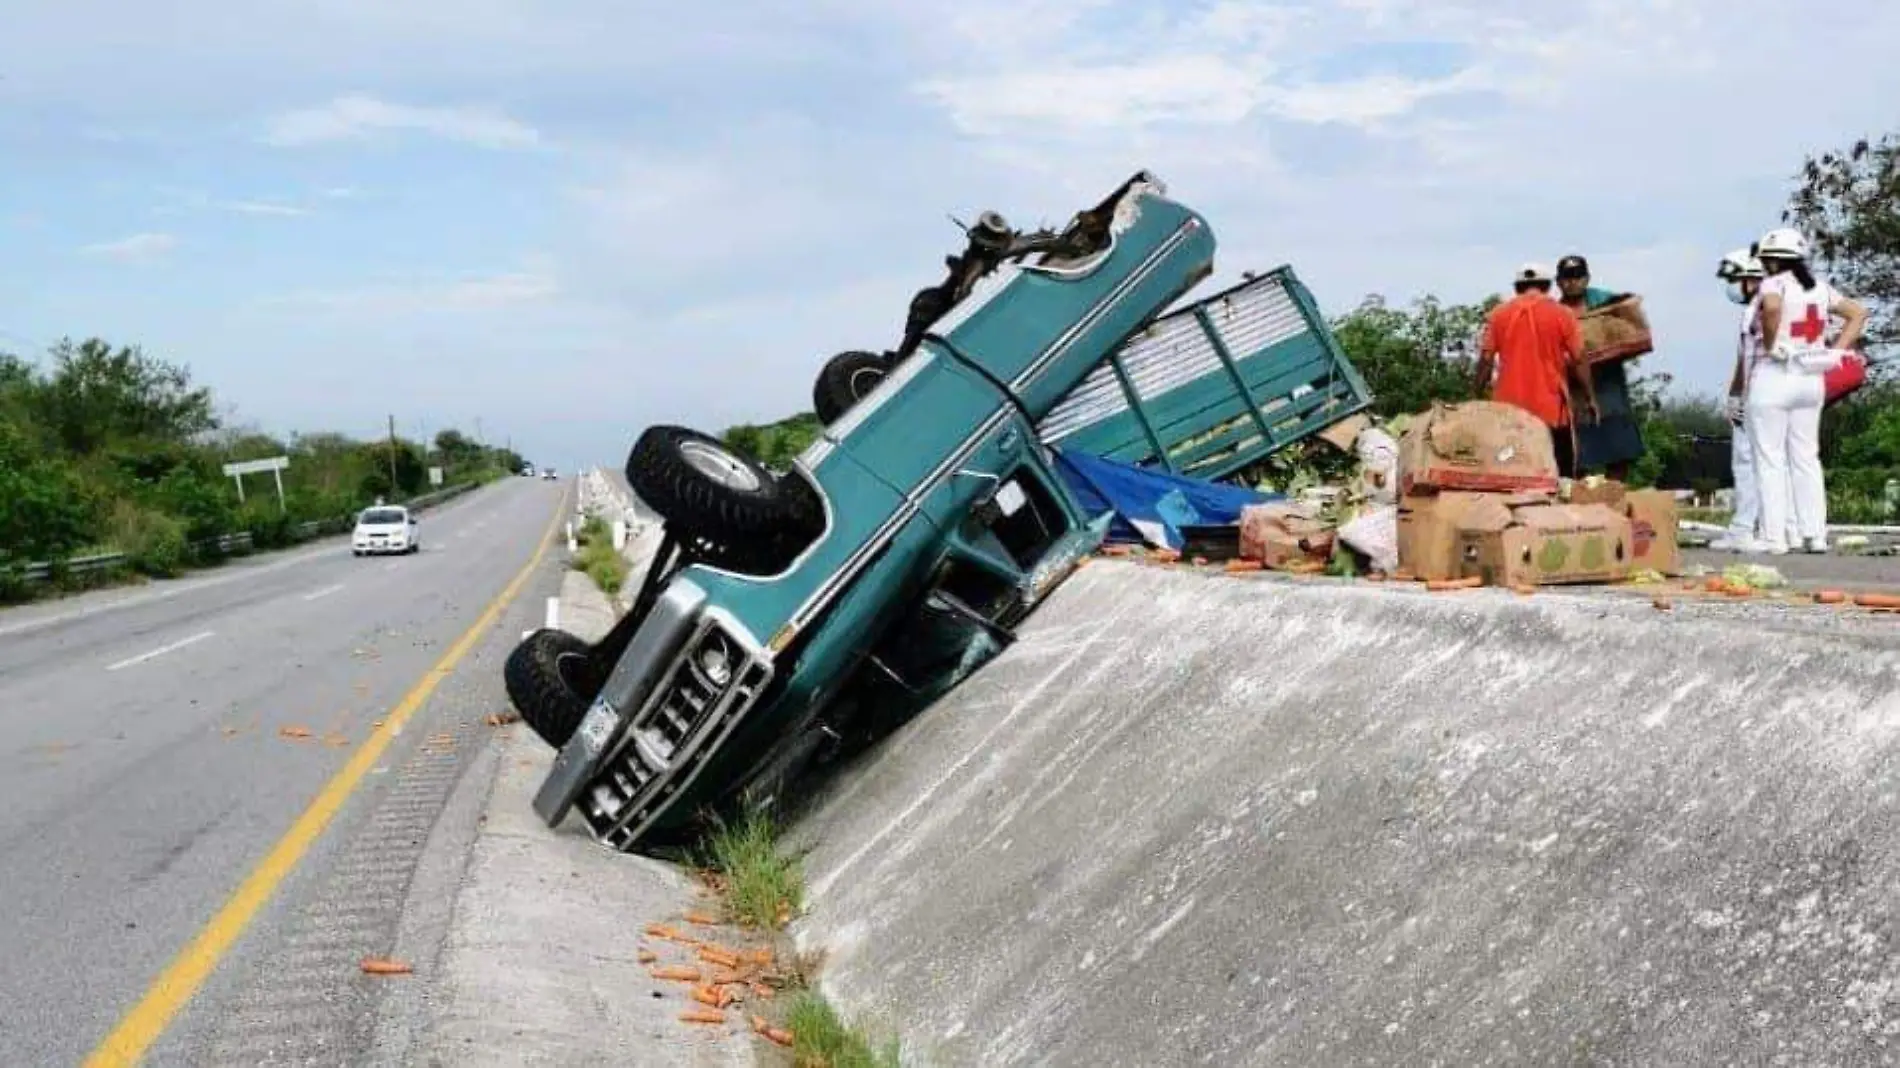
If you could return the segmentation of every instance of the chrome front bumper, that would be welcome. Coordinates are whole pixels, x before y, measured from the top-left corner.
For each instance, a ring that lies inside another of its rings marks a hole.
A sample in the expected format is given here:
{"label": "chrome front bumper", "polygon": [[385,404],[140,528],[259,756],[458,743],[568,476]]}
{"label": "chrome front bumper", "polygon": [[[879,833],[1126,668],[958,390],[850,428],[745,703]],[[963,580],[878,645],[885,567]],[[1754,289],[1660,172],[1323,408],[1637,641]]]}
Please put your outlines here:
{"label": "chrome front bumper", "polygon": [[672,582],[654,605],[578,729],[563,748],[534,800],[535,810],[549,826],[558,825],[576,806],[595,837],[621,850],[629,849],[689,786],[770,681],[773,664],[754,637],[722,610],[705,608],[706,594],[691,582],[681,579]]}

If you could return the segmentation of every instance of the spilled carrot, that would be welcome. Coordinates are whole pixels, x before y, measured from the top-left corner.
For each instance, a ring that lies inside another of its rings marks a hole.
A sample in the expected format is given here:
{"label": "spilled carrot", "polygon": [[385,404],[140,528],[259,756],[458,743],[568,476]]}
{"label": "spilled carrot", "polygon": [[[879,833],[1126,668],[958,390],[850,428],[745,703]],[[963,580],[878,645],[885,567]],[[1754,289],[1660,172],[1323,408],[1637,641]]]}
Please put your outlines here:
{"label": "spilled carrot", "polygon": [[1522,596],[1530,596],[1535,594],[1536,590],[1536,586],[1526,583],[1515,583],[1510,588],[1513,593]]}
{"label": "spilled carrot", "polygon": [[651,974],[655,979],[694,982],[698,982],[701,978],[701,973],[699,969],[692,966],[669,965],[652,969]]}
{"label": "spilled carrot", "polygon": [[716,926],[719,922],[716,918],[704,912],[693,911],[685,914],[684,919],[687,923],[699,926]]}
{"label": "spilled carrot", "polygon": [[1818,604],[1835,605],[1844,603],[1847,599],[1845,593],[1839,590],[1822,590],[1814,593],[1814,599]]}
{"label": "spilled carrot", "polygon": [[1900,596],[1880,593],[1861,593],[1854,596],[1854,603],[1862,607],[1878,609],[1900,609]]}
{"label": "spilled carrot", "polygon": [[692,1000],[722,1010],[730,1001],[730,996],[723,991],[713,987],[704,985],[700,985],[692,988],[688,995]]}
{"label": "spilled carrot", "polygon": [[1264,564],[1259,560],[1232,559],[1225,562],[1224,570],[1231,573],[1252,572],[1264,570]]}
{"label": "spilled carrot", "polygon": [[658,954],[650,950],[642,950],[637,953],[637,959],[638,963],[646,964],[654,962],[658,960]]}
{"label": "spilled carrot", "polygon": [[303,739],[312,737],[310,729],[298,726],[286,726],[279,729],[279,735],[286,738]]}
{"label": "spilled carrot", "polygon": [[1479,588],[1484,584],[1481,576],[1469,576],[1463,578],[1455,579],[1431,580],[1426,583],[1428,591],[1438,592]]}
{"label": "spilled carrot", "polygon": [[360,968],[363,973],[373,975],[404,975],[412,973],[412,967],[405,962],[382,958],[364,958],[360,963]]}
{"label": "spilled carrot", "polygon": [[680,1014],[680,1020],[687,1023],[704,1024],[722,1024],[726,1022],[725,1014],[720,1010],[709,1009],[690,1009]]}
{"label": "spilled carrot", "polygon": [[774,995],[775,991],[772,987],[764,983],[755,981],[750,984],[750,989],[753,995],[762,999],[771,999]]}
{"label": "spilled carrot", "polygon": [[737,955],[724,949],[712,946],[701,946],[698,955],[700,959],[709,963],[721,965],[728,969],[737,968],[739,964],[739,959]]}
{"label": "spilled carrot", "polygon": [[763,1037],[777,1045],[789,1048],[794,1044],[795,1038],[792,1032],[786,1029],[773,1027],[762,1031]]}

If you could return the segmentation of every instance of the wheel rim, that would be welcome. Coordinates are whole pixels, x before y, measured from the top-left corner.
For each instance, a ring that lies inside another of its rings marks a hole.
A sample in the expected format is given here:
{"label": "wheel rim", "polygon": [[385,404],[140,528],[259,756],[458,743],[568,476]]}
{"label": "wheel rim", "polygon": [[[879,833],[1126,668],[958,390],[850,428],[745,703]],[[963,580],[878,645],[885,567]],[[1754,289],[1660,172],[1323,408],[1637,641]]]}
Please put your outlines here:
{"label": "wheel rim", "polygon": [[728,488],[743,492],[752,492],[760,488],[760,480],[749,467],[724,450],[701,442],[684,442],[679,447],[683,459],[699,473]]}
{"label": "wheel rim", "polygon": [[851,374],[849,380],[849,390],[854,399],[861,400],[868,396],[885,376],[885,371],[877,368],[860,368]]}

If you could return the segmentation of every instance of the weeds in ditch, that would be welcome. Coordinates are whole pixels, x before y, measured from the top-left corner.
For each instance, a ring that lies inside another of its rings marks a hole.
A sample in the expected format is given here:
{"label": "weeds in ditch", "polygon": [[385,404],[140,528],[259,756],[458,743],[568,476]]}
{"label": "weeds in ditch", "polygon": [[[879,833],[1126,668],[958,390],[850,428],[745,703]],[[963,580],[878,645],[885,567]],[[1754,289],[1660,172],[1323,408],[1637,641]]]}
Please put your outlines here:
{"label": "weeds in ditch", "polygon": [[847,1023],[821,995],[808,991],[798,996],[788,1007],[786,1025],[793,1035],[793,1057],[796,1068],[899,1068],[901,1047],[896,1037],[878,1046],[863,1029]]}
{"label": "weeds in ditch", "polygon": [[588,575],[602,591],[611,596],[617,594],[625,586],[631,570],[622,553],[613,547],[611,527],[598,516],[588,516],[576,534],[577,550],[570,563],[571,567]]}
{"label": "weeds in ditch", "polygon": [[776,827],[766,814],[748,814],[735,824],[722,824],[715,828],[703,852],[702,863],[721,877],[724,896],[733,919],[742,925],[768,930],[781,929],[802,906],[804,886],[799,860],[780,851]]}

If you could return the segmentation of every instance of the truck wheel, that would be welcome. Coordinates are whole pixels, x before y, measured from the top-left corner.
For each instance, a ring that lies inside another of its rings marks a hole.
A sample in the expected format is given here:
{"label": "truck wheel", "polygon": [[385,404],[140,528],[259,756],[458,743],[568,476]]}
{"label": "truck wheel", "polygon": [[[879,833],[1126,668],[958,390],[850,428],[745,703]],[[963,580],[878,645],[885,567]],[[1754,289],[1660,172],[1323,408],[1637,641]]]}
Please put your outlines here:
{"label": "truck wheel", "polygon": [[644,431],[630,452],[625,472],[632,491],[665,519],[674,538],[695,558],[717,567],[748,573],[769,574],[783,569],[823,530],[823,511],[816,495],[798,476],[779,476],[711,436],[684,427],[656,425]]}
{"label": "truck wheel", "polygon": [[589,645],[577,636],[563,631],[544,628],[534,631],[513,649],[504,666],[504,684],[512,704],[534,732],[555,749],[563,747],[580,724],[605,678],[605,673],[597,670]]}
{"label": "truck wheel", "polygon": [[831,425],[868,395],[890,372],[893,363],[885,356],[865,351],[847,351],[831,357],[820,371],[813,388],[814,412],[822,424]]}

